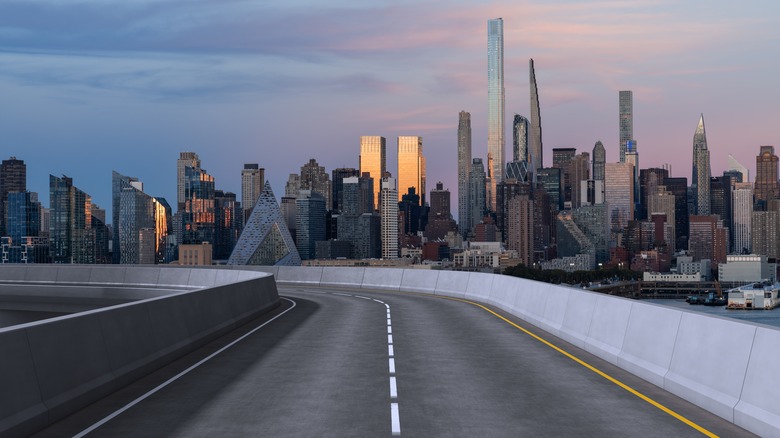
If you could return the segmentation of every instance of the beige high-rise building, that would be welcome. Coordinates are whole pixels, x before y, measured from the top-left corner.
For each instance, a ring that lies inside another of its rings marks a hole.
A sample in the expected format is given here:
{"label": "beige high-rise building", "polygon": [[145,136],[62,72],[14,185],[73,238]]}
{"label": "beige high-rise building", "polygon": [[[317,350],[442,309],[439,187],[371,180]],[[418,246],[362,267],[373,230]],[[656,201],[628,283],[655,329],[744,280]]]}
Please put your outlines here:
{"label": "beige high-rise building", "polygon": [[264,184],[264,169],[259,167],[258,163],[246,163],[241,172],[242,196],[241,201],[244,214],[244,223],[246,223],[262,191]]}
{"label": "beige high-rise building", "polygon": [[373,179],[373,188],[375,204],[375,209],[379,209],[379,204],[381,185],[381,181],[386,171],[386,141],[385,137],[379,136],[360,136],[360,143],[359,170],[359,175],[363,175],[367,171]]}
{"label": "beige high-rise building", "polygon": [[380,198],[381,206],[381,229],[382,259],[393,259],[398,258],[399,225],[396,180],[391,177],[383,177],[381,180],[381,194]]}
{"label": "beige high-rise building", "polygon": [[415,193],[420,196],[421,205],[425,204],[425,195],[426,191],[425,184],[425,159],[423,155],[423,150],[422,137],[418,136],[398,136],[398,170],[397,174],[398,200],[401,201],[401,197],[408,192],[409,187],[415,187]]}
{"label": "beige high-rise building", "polygon": [[753,197],[753,184],[749,182],[736,183],[732,192],[732,221],[734,241],[732,247],[732,253],[737,254],[752,253],[751,229],[754,198]]}

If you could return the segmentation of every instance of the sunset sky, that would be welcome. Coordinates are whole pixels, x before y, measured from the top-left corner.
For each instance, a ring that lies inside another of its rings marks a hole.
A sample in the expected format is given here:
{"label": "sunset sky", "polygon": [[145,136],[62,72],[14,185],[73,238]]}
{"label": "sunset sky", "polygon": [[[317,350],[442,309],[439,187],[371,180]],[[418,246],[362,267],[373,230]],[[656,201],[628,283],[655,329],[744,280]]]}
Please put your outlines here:
{"label": "sunset sky", "polygon": [[730,153],[753,173],[760,144],[780,145],[780,3],[773,1],[537,1],[470,2],[462,1],[311,1],[257,2],[242,0],[3,0],[0,7],[0,158],[14,156],[27,162],[28,186],[48,205],[48,174],[67,175],[111,215],[111,170],[140,178],[147,193],[175,202],[176,160],[180,151],[197,151],[206,170],[215,176],[218,189],[240,193],[240,171],[244,162],[259,162],[279,198],[289,175],[313,157],[330,172],[335,167],[357,167],[360,135],[387,136],[389,171],[396,173],[396,136],[422,135],[428,170],[428,189],[440,180],[452,193],[453,212],[457,212],[456,134],[459,110],[472,114],[473,156],[487,157],[487,19],[504,18],[507,154],[511,158],[511,120],[514,113],[529,116],[528,59],[534,57],[540,98],[546,167],[551,165],[551,148],[571,147],[590,152],[598,139],[605,143],[608,163],[618,160],[618,90],[634,91],[634,136],[638,143],[640,168],[672,164],[672,175],[690,177],[693,135],[701,112],[704,116],[714,176],[723,173]]}

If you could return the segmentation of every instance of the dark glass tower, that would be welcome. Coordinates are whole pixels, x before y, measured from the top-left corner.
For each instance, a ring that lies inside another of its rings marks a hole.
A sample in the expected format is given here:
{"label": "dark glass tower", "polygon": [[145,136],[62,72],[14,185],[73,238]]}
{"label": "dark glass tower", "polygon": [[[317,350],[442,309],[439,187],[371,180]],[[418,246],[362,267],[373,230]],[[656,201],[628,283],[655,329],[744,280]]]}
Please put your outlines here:
{"label": "dark glass tower", "polygon": [[694,210],[696,215],[706,216],[710,214],[710,180],[711,176],[709,151],[707,147],[706,133],[702,114],[694,135],[693,144],[692,176],[691,185],[692,191],[694,198]]}
{"label": "dark glass tower", "polygon": [[24,192],[27,190],[26,185],[26,166],[23,160],[17,160],[14,156],[9,159],[1,162],[0,167],[0,235],[4,236],[8,235],[5,220],[6,220],[4,212],[6,211],[8,194],[14,192]]}
{"label": "dark glass tower", "polygon": [[470,205],[469,176],[471,172],[472,156],[472,141],[470,113],[462,110],[459,114],[459,119],[457,135],[458,141],[458,214],[458,220],[460,232],[465,237],[473,226]]}
{"label": "dark glass tower", "polygon": [[528,139],[529,139],[529,156],[528,160],[531,164],[530,169],[536,173],[535,170],[543,167],[543,151],[542,132],[540,114],[540,107],[537,84],[535,76],[534,63],[533,59],[529,59],[530,88],[530,127]]}

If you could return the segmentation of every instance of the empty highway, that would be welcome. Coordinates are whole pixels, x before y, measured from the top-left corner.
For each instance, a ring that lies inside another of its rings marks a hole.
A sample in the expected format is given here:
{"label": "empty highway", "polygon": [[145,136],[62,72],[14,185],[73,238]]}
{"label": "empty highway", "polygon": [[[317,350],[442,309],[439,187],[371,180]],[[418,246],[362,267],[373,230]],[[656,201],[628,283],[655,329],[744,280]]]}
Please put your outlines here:
{"label": "empty highway", "polygon": [[657,436],[753,436],[742,429],[503,312],[454,300],[414,294],[280,286],[282,307],[42,431],[38,436],[223,436],[248,436],[365,437],[398,435],[414,437],[453,436],[519,437],[524,436]]}

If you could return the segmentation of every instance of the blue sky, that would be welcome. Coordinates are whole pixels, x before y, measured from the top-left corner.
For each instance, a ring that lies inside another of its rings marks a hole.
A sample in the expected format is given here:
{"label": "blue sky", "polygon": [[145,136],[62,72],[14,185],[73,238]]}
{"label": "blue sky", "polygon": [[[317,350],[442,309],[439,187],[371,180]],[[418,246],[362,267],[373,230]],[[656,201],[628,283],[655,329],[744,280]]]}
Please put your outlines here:
{"label": "blue sky", "polygon": [[359,135],[382,135],[388,138],[388,168],[395,174],[395,138],[399,135],[422,135],[427,159],[429,188],[441,179],[456,199],[456,133],[459,110],[472,112],[474,157],[487,156],[486,112],[487,108],[486,23],[489,18],[504,17],[507,132],[513,113],[529,114],[527,58],[534,57],[541,103],[546,166],[555,146],[590,151],[597,140],[604,141],[609,162],[618,160],[618,90],[634,90],[634,135],[638,142],[641,168],[671,163],[674,176],[690,176],[692,138],[700,113],[704,113],[714,175],[724,171],[729,153],[753,171],[759,144],[780,145],[780,89],[776,80],[780,65],[780,3],[765,0],[742,3],[720,1],[478,2],[323,2],[300,1],[277,2],[181,0],[5,0],[0,7],[0,156],[24,159],[28,167],[28,186],[48,204],[48,174],[67,174],[103,208],[110,208],[111,170],[141,178],[147,193],[175,200],[175,164],[179,151],[196,151],[220,189],[240,193],[240,170],[245,162],[259,162],[279,197],[288,175],[313,157],[328,169],[358,166]]}

